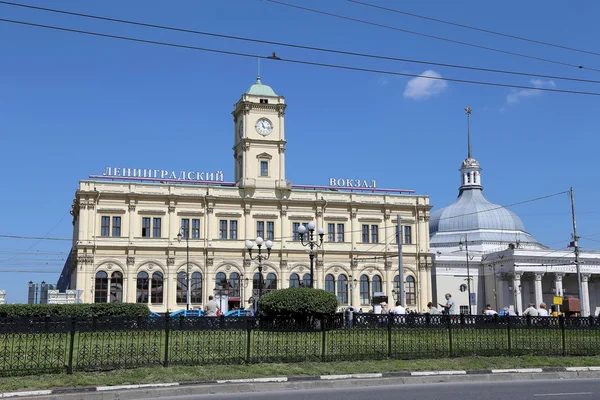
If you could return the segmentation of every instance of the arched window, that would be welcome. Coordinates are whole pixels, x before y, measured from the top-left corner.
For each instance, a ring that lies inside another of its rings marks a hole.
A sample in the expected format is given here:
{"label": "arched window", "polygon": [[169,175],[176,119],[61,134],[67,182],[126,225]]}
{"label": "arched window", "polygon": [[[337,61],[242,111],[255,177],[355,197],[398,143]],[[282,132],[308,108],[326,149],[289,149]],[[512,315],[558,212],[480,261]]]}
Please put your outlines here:
{"label": "arched window", "polygon": [[265,283],[265,291],[268,291],[277,290],[277,278],[275,274],[273,273],[269,273],[266,278]]}
{"label": "arched window", "polygon": [[299,275],[295,273],[293,273],[290,275],[289,282],[289,286],[290,288],[299,287],[300,285]]}
{"label": "arched window", "polygon": [[327,274],[325,278],[325,291],[335,294],[335,279],[333,275],[331,274]]}
{"label": "arched window", "polygon": [[363,305],[369,305],[370,303],[370,295],[369,291],[370,287],[369,283],[369,279],[367,275],[362,275],[360,278],[360,304]]}
{"label": "arched window", "polygon": [[151,304],[163,304],[163,277],[162,273],[158,272],[154,272],[152,275],[151,290]]}
{"label": "arched window", "polygon": [[220,272],[216,274],[215,288],[216,287],[218,287],[226,290],[228,281],[227,280],[226,274],[222,272]]}
{"label": "arched window", "polygon": [[229,283],[229,297],[233,297],[238,298],[240,297],[240,276],[237,272],[233,272],[230,274]]}
{"label": "arched window", "polygon": [[97,271],[95,279],[95,297],[94,299],[95,303],[107,303],[108,285],[108,276],[106,272],[102,271]]}
{"label": "arched window", "polygon": [[405,294],[406,304],[409,305],[416,305],[416,290],[415,281],[414,277],[410,275],[406,277],[405,286]]}
{"label": "arched window", "polygon": [[186,272],[182,271],[177,274],[177,283],[176,298],[177,304],[187,304],[187,281]]}
{"label": "arched window", "polygon": [[380,276],[378,275],[374,275],[372,281],[372,293],[380,292],[384,291],[382,289],[382,281]]}
{"label": "arched window", "polygon": [[396,293],[398,293],[400,289],[400,280],[399,275],[395,275],[393,285],[393,291],[394,289]]}
{"label": "arched window", "polygon": [[119,303],[123,301],[123,276],[121,272],[116,271],[111,274],[110,285],[110,302],[116,303],[115,302]]}
{"label": "arched window", "polygon": [[137,280],[136,285],[137,289],[136,298],[136,303],[148,303],[149,295],[149,278],[148,273],[144,272],[139,272],[137,276]]}
{"label": "arched window", "polygon": [[308,273],[303,275],[302,286],[305,287],[310,287],[310,273],[309,275]]}
{"label": "arched window", "polygon": [[199,272],[194,272],[191,276],[191,284],[190,288],[191,296],[191,304],[202,304],[202,274]]}
{"label": "arched window", "polygon": [[342,274],[338,276],[337,287],[337,295],[339,304],[343,305],[347,305],[348,303],[348,281],[346,275]]}

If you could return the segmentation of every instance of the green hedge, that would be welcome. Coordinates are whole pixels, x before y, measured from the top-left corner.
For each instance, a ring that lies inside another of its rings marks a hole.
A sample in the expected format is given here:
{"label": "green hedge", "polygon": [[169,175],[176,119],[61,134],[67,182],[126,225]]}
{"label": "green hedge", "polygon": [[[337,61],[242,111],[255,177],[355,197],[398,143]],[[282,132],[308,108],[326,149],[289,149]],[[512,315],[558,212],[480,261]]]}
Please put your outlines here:
{"label": "green hedge", "polygon": [[320,289],[304,288],[289,288],[269,292],[260,298],[259,305],[261,313],[271,316],[289,316],[293,317],[304,316],[319,316],[335,314],[338,306],[338,301],[336,295]]}
{"label": "green hedge", "polygon": [[0,305],[0,317],[44,317],[48,316],[63,317],[85,317],[102,316],[145,317],[150,315],[150,311],[147,305],[143,304],[127,303],[102,303],[100,304],[16,304]]}

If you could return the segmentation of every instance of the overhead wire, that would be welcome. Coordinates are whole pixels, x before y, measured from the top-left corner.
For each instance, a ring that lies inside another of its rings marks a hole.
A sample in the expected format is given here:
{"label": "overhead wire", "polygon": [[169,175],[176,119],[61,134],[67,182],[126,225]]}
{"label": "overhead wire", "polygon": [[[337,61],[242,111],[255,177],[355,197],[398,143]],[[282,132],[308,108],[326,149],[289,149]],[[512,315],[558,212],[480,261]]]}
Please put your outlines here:
{"label": "overhead wire", "polygon": [[309,61],[296,59],[284,58],[272,55],[268,56],[209,48],[143,39],[74,29],[50,25],[40,24],[22,21],[0,18],[0,22],[4,22],[67,32],[122,40],[178,48],[251,58],[258,58],[302,65],[306,65],[336,69],[388,75],[401,76],[443,81],[497,87],[524,89],[537,91],[592,96],[600,96],[600,92],[593,92],[542,87],[509,84],[494,82],[422,75],[369,68],[354,67],[352,66]]}
{"label": "overhead wire", "polygon": [[584,69],[597,72],[600,72],[600,69],[591,68],[580,65],[539,57],[524,54],[471,43],[414,31],[360,19],[315,9],[292,4],[277,0],[266,0],[269,2],[292,8],[298,9],[332,17],[384,28],[424,37],[481,49],[529,59],[580,69]]}
{"label": "overhead wire", "polygon": [[436,18],[426,16],[373,4],[355,0],[347,0],[350,2],[378,9],[384,10],[417,18],[431,21],[449,25],[462,28],[486,33],[518,40],[566,50],[588,54],[593,55],[600,56],[600,53],[592,51],[561,45],[534,39],[524,37],[476,27],[470,25],[462,24]]}
{"label": "overhead wire", "polygon": [[389,61],[403,62],[475,71],[511,75],[533,77],[548,79],[600,84],[600,80],[587,79],[516,71],[461,65],[431,61],[420,60],[349,51],[290,43],[236,36],[169,26],[95,15],[51,8],[35,6],[4,1],[0,0],[0,4],[15,6],[55,13],[119,23],[192,34],[256,43],[273,45],[292,48],[313,51]]}

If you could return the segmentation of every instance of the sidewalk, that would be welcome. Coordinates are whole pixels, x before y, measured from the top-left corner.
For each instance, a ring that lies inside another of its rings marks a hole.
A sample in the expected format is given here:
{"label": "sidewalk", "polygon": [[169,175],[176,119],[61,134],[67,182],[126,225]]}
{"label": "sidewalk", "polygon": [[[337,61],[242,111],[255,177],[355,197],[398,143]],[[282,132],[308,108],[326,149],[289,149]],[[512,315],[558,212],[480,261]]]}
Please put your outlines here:
{"label": "sidewalk", "polygon": [[352,386],[372,386],[396,384],[425,384],[449,382],[478,382],[507,380],[600,378],[600,366],[594,367],[565,367],[467,370],[396,372],[308,376],[279,376],[243,379],[215,380],[199,382],[181,382],[109,386],[93,386],[78,388],[12,392],[0,393],[0,399],[9,398],[60,399],[64,400],[95,399],[103,399],[128,400],[174,396],[215,394],[223,393],[260,392],[279,390],[291,390],[325,388],[338,388]]}

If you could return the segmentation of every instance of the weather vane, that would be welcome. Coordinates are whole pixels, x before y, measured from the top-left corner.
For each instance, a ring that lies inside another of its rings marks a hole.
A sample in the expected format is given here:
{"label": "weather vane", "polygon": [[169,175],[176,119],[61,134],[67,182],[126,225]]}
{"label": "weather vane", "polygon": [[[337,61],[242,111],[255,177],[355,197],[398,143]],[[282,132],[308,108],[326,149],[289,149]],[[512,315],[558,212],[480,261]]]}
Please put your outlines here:
{"label": "weather vane", "polygon": [[472,111],[473,110],[469,107],[467,107],[464,109],[467,115],[470,115]]}

